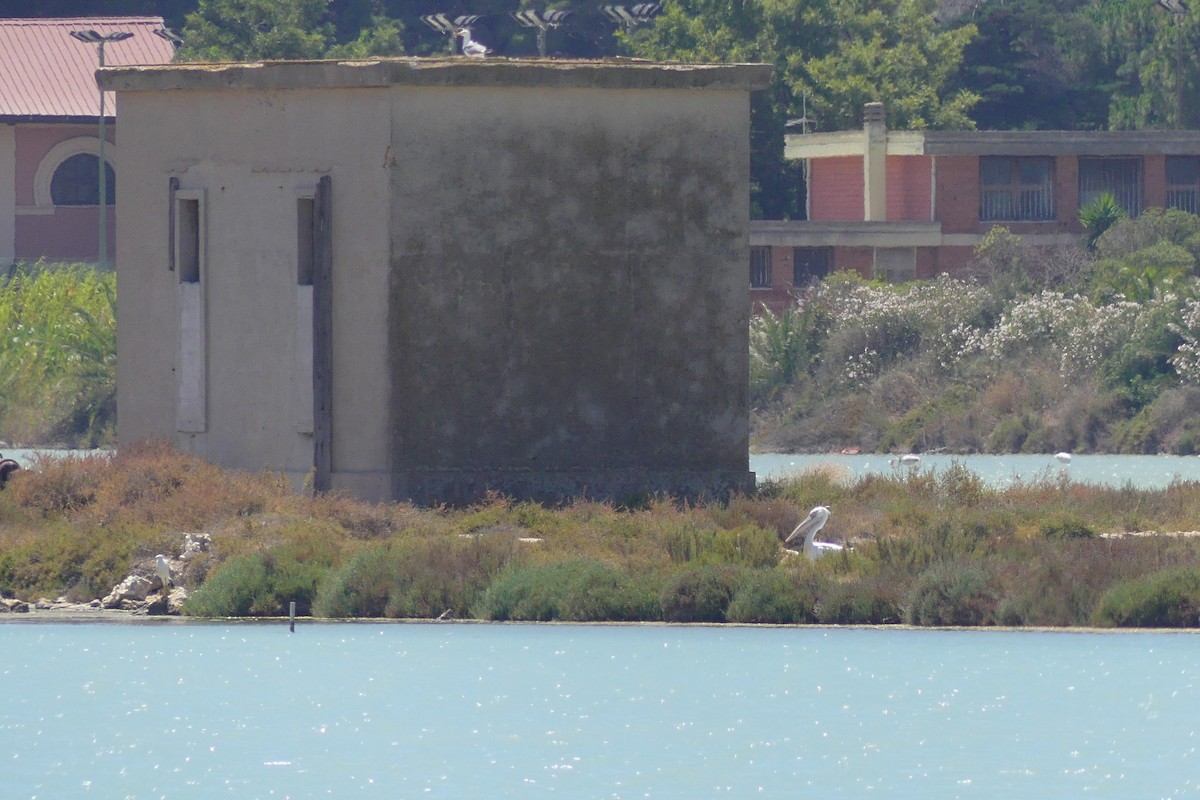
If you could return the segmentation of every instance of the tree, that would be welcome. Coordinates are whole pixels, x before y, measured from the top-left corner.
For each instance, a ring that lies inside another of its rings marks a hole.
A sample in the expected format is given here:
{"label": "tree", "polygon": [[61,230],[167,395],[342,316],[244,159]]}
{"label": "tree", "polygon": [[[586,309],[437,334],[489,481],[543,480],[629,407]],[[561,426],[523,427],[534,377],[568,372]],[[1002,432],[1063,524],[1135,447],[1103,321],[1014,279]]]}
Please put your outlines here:
{"label": "tree", "polygon": [[972,23],[940,29],[936,18],[937,0],[834,0],[829,6],[833,16],[827,21],[821,54],[803,61],[789,57],[787,75],[796,96],[805,90],[818,100],[821,127],[832,129],[854,127],[861,124],[864,104],[882,100],[890,128],[972,129],[976,126],[968,113],[979,97],[967,88],[955,88],[951,82],[962,61],[964,48],[978,32]]}
{"label": "tree", "polygon": [[1109,127],[1115,129],[1185,129],[1200,126],[1200,108],[1196,108],[1195,97],[1200,84],[1200,66],[1194,56],[1200,45],[1200,23],[1192,13],[1170,13],[1155,3],[1115,0],[1107,4],[1093,3],[1089,12],[1099,19],[1111,62],[1115,65],[1116,81],[1112,91],[1109,109]]}
{"label": "tree", "polygon": [[1009,0],[1003,3],[985,3],[973,17],[979,33],[963,50],[963,63],[952,85],[979,94],[980,100],[971,113],[978,127],[988,130],[1091,130],[1107,128],[1107,105],[1115,68],[1106,67],[1098,41],[1100,35],[1095,21],[1081,12],[1087,5],[1086,0],[1062,0],[1052,6],[1039,0]]}
{"label": "tree", "polygon": [[325,57],[358,57],[403,54],[403,25],[382,13],[380,0],[216,0],[199,0],[196,10],[186,15],[183,31],[184,43],[176,57],[182,61],[234,61],[277,59],[313,59]]}

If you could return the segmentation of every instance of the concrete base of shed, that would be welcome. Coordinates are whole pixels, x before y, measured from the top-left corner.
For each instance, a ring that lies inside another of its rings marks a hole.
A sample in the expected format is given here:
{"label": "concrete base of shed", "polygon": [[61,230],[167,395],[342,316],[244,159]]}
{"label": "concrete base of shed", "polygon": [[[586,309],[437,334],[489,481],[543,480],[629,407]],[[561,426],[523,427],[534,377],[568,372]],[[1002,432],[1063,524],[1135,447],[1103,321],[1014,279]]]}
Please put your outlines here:
{"label": "concrete base of shed", "polygon": [[651,495],[690,500],[727,500],[731,495],[752,493],[755,486],[755,473],[748,471],[718,470],[590,469],[555,471],[498,469],[492,470],[445,470],[413,470],[394,474],[392,496],[395,500],[409,501],[419,505],[466,505],[484,498],[489,492],[551,504],[559,504],[581,499],[629,503]]}

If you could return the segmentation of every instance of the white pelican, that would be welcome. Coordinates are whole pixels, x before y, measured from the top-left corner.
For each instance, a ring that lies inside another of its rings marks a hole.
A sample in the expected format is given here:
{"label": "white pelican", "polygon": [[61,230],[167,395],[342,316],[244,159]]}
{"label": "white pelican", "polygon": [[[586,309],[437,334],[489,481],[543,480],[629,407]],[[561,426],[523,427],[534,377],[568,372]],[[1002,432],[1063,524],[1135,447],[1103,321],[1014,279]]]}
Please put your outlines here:
{"label": "white pelican", "polygon": [[903,455],[898,458],[891,458],[888,463],[892,466],[901,465],[912,467],[920,466],[921,460],[921,456],[913,453],[909,453]]}
{"label": "white pelican", "polygon": [[171,569],[168,561],[164,555],[158,553],[155,558],[156,571],[162,582],[164,590],[171,582]]}
{"label": "white pelican", "polygon": [[1068,452],[1062,451],[1064,452],[1059,452],[1054,455],[1054,458],[1061,463],[1068,464],[1070,463],[1072,458],[1072,454]]}
{"label": "white pelican", "polygon": [[473,40],[469,28],[464,27],[457,30],[456,34],[462,37],[462,53],[467,56],[481,58],[492,52],[490,48],[486,47],[483,43]]}
{"label": "white pelican", "polygon": [[843,546],[829,542],[815,542],[814,538],[817,532],[825,525],[829,518],[830,512],[828,508],[823,506],[817,506],[812,509],[807,516],[792,532],[785,541],[785,545],[791,545],[798,539],[803,538],[802,551],[810,560],[814,560],[832,552],[843,551]]}

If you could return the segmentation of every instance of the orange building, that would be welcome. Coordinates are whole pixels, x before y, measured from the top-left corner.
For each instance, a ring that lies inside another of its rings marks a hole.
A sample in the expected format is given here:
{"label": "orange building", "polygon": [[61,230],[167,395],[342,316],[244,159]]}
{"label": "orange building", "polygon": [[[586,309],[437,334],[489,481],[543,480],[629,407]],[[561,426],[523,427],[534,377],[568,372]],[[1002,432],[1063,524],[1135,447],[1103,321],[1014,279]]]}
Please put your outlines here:
{"label": "orange building", "polygon": [[887,131],[882,103],[867,104],[863,131],[788,135],[784,155],[805,161],[808,219],[803,221],[758,221],[750,223],[752,306],[782,309],[797,289],[834,270],[853,270],[865,276],[895,281],[933,277],[961,269],[992,226],[1002,225],[1034,245],[1058,245],[1078,242],[1083,230],[1078,220],[1079,209],[1104,192],[1110,193],[1134,217],[1144,208],[1165,207],[1200,212],[1200,131]]}
{"label": "orange building", "polygon": [[[18,261],[96,261],[99,254],[99,132],[100,98],[94,75],[98,66],[97,47],[72,37],[71,32],[93,30],[103,37],[118,31],[133,34],[125,40],[106,42],[105,57],[108,65],[163,64],[173,59],[174,45],[152,32],[164,24],[159,17],[91,17],[43,19],[0,19],[0,268]],[[108,204],[115,201],[115,170],[120,158],[115,135],[115,101],[110,91],[105,101],[105,154]],[[114,251],[114,210],[109,204],[107,245],[109,264]]]}

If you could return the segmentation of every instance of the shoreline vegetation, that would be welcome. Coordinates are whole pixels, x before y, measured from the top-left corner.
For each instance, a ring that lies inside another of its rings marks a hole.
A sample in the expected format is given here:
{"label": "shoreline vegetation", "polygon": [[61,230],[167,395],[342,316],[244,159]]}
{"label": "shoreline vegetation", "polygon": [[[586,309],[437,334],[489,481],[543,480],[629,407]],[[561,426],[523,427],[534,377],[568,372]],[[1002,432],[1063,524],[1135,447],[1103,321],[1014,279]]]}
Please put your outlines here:
{"label": "shoreline vegetation", "polygon": [[[212,547],[178,564],[176,606],[193,617],[279,617],[294,600],[299,616],[554,621],[628,621],[1051,627],[1200,627],[1200,537],[1127,534],[1197,529],[1200,483],[1177,482],[1160,491],[1086,486],[1050,475],[994,491],[964,467],[853,479],[830,468],[767,484],[727,503],[680,504],[668,498],[631,498],[619,505],[581,499],[557,509],[497,496],[462,510],[367,504],[335,494],[306,498],[278,475],[228,472],[157,442],[124,451],[40,462],[14,474],[0,495],[0,596],[24,600],[51,597],[84,604],[109,595],[128,578],[154,579],[154,554],[177,554],[192,537],[205,536]],[[756,450],[987,453],[1200,453],[1200,216],[1151,208],[1135,220],[1115,220],[1088,249],[1032,250],[1003,228],[992,229],[963,277],[887,285],[839,273],[819,282],[782,313],[755,318],[749,331],[753,445]],[[77,265],[23,265],[0,283],[0,406],[0,438],[16,441],[71,441],[78,446],[110,443],[115,423],[115,279]],[[816,504],[834,509],[822,537],[852,548],[815,562],[785,553],[782,540]]]}
{"label": "shoreline vegetation", "polygon": [[1082,245],[1034,249],[1003,227],[994,227],[974,253],[973,261],[961,275],[895,284],[867,281],[849,273],[836,273],[811,285],[780,313],[757,316],[750,325],[750,355],[752,448],[762,452],[835,452],[849,447],[862,452],[1031,453],[1200,454],[1200,216],[1176,210],[1148,209],[1135,219],[1118,219],[1095,239],[1094,250]]}
{"label": "shoreline vegetation", "polygon": [[[0,497],[0,595],[30,601],[47,596],[80,605],[104,596],[131,574],[153,576],[155,553],[178,553],[184,540],[204,533],[211,545],[182,564],[171,582],[189,592],[181,612],[195,618],[279,618],[294,600],[299,618],[517,621],[908,625],[919,627],[1114,628],[1200,628],[1200,536],[1192,535],[1200,502],[1200,484],[1181,482],[1160,490],[1097,487],[1048,476],[1000,489],[990,489],[964,467],[854,479],[827,468],[769,484],[726,503],[681,504],[666,498],[639,498],[623,505],[580,500],[555,508],[493,496],[471,507],[423,509],[406,504],[371,504],[335,494],[304,497],[277,474],[228,472],[157,442],[124,452],[42,460],[14,475]],[[813,505],[829,505],[834,513],[820,537],[853,548],[815,561],[786,553],[781,542]],[[1150,530],[1186,535],[1143,535]]]}

